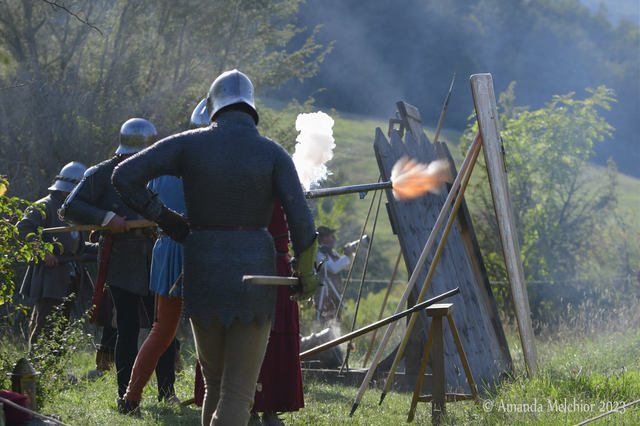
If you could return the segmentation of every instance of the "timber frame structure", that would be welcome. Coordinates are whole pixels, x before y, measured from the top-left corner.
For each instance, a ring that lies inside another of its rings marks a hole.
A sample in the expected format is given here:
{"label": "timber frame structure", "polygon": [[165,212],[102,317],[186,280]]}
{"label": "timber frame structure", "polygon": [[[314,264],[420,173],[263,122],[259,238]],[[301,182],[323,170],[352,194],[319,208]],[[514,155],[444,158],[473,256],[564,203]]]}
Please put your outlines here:
{"label": "timber frame structure", "polygon": [[[453,312],[463,347],[466,353],[472,376],[481,391],[496,384],[502,375],[512,370],[512,360],[467,207],[462,197],[481,147],[484,153],[498,225],[525,361],[529,374],[537,373],[537,356],[520,254],[508,187],[491,74],[477,74],[469,77],[480,130],[458,175],[446,143],[431,143],[423,132],[419,111],[405,102],[398,102],[398,117],[390,120],[388,140],[380,129],[376,129],[374,149],[382,180],[390,182],[391,171],[397,160],[406,156],[426,164],[440,158],[448,158],[456,181],[440,195],[429,194],[406,201],[398,201],[393,197],[391,189],[387,189],[387,209],[392,227],[399,240],[403,257],[411,278],[398,308],[402,309],[405,302],[411,306],[459,286],[461,293],[450,300],[456,307]],[[367,371],[351,412],[355,411],[374,373],[379,380],[387,370],[397,384],[411,387],[418,382],[418,372],[431,320],[422,310],[409,320],[421,324],[413,329],[411,321],[403,342],[385,361],[379,360],[395,324],[390,324],[369,370],[347,370],[347,379],[352,372],[358,378]],[[444,344],[445,368],[444,377],[448,391],[470,393],[470,388],[451,333],[445,332]],[[393,376],[401,356],[405,361],[405,374]],[[441,228],[454,199],[455,204],[445,229]],[[436,240],[440,240],[435,254],[430,253]],[[425,380],[425,391],[430,388],[431,380]],[[396,358],[390,369],[391,358]]]}
{"label": "timber frame structure", "polygon": [[[429,267],[422,267],[408,300],[408,305],[412,306],[417,302],[424,285],[428,286],[426,294],[428,298],[459,286],[462,293],[450,300],[456,307],[453,314],[476,382],[491,385],[503,374],[511,370],[511,358],[505,336],[466,204],[462,201],[452,228],[449,234],[431,280],[425,284]],[[398,112],[406,130],[403,142],[399,131],[389,130],[389,141],[379,128],[376,132],[374,148],[383,181],[390,180],[392,166],[405,155],[426,164],[441,158],[448,158],[453,177],[458,176],[446,143],[432,144],[422,130],[419,110],[404,102],[397,102]],[[430,194],[407,201],[396,201],[390,190],[387,190],[387,208],[393,228],[398,237],[407,269],[411,272],[415,271],[423,248],[434,228],[439,212],[444,208],[447,192],[439,195]],[[395,384],[404,388],[415,384],[431,321],[423,310],[418,317],[420,327],[413,327],[404,352],[405,374],[394,374]],[[471,392],[466,380],[456,347],[450,333],[445,333],[445,376],[448,389],[458,392]],[[431,265],[434,260],[433,254],[428,254],[426,265]],[[443,239],[443,230],[438,230],[438,240]],[[429,389],[430,381],[426,379],[424,391]],[[432,373],[428,367],[427,374]]]}

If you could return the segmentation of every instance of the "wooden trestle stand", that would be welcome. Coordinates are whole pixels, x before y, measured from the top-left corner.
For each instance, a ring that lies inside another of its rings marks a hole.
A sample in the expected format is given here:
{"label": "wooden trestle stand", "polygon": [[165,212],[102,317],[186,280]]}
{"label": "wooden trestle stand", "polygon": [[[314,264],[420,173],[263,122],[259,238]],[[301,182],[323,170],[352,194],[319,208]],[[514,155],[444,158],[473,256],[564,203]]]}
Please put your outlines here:
{"label": "wooden trestle stand", "polygon": [[[445,403],[472,399],[478,400],[479,396],[468,361],[452,316],[453,308],[453,303],[443,303],[430,306],[426,310],[427,316],[433,318],[430,327],[425,350],[419,370],[418,377],[407,421],[412,422],[414,418],[418,402],[432,402],[432,421],[434,425],[440,424],[441,416],[446,413]],[[447,318],[466,376],[472,394],[446,394],[446,387],[443,317]],[[432,379],[432,395],[420,396],[426,369],[432,347],[433,351],[432,368],[433,372]]]}

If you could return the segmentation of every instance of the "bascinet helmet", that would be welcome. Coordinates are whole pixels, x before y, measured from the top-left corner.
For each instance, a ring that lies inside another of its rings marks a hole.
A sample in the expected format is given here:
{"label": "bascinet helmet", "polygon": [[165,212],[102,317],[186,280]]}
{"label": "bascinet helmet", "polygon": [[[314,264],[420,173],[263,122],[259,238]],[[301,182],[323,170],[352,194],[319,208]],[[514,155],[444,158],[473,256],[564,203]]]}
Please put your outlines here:
{"label": "bascinet helmet", "polygon": [[85,165],[79,162],[74,161],[65,165],[54,179],[53,184],[47,189],[51,191],[56,191],[71,192],[80,181],[82,180],[84,173],[87,169]]}
{"label": "bascinet helmet", "polygon": [[256,124],[258,124],[259,118],[258,114],[255,108],[253,93],[253,86],[249,78],[244,74],[235,69],[226,72],[217,77],[211,85],[207,102],[211,119],[213,122],[219,110],[227,106],[240,103],[245,104],[250,107],[250,112]]}
{"label": "bascinet helmet", "polygon": [[196,107],[192,113],[190,123],[190,129],[205,127],[211,124],[211,116],[207,103],[207,98],[203,98],[200,102]]}
{"label": "bascinet helmet", "polygon": [[152,123],[144,119],[138,118],[134,118],[127,121],[122,125],[119,138],[121,143],[116,151],[116,154],[134,154],[155,143],[157,136],[157,132]]}

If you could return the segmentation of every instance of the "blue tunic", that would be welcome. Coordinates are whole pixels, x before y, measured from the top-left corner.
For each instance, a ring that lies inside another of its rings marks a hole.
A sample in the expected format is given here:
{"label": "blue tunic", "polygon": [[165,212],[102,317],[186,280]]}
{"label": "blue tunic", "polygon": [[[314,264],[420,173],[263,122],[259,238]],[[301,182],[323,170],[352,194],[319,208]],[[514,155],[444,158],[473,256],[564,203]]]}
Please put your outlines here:
{"label": "blue tunic", "polygon": [[[184,263],[183,258],[183,247],[167,237],[160,237],[156,242],[153,251],[153,258],[151,267],[150,290],[167,297],[182,297],[182,285],[171,296],[167,294],[182,272]],[[179,213],[186,214],[186,208],[183,194],[182,179],[175,177],[166,175],[155,179],[150,182],[148,186],[151,191],[158,193],[158,196],[166,206]]]}

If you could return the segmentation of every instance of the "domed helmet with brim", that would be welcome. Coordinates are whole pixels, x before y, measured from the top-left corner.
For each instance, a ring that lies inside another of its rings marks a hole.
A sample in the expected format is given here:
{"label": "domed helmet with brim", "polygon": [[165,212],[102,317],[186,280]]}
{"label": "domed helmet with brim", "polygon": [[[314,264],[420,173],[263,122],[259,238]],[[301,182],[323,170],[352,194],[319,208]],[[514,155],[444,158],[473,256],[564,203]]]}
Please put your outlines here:
{"label": "domed helmet with brim", "polygon": [[209,126],[211,123],[211,116],[207,103],[207,98],[203,98],[195,108],[192,113],[190,123],[190,129],[205,127]]}
{"label": "domed helmet with brim", "polygon": [[138,118],[132,118],[124,123],[121,128],[119,137],[120,141],[120,144],[115,154],[133,154],[138,152],[155,143],[157,138],[157,132],[153,124],[144,119]]}
{"label": "domed helmet with brim", "polygon": [[56,191],[71,192],[82,179],[87,167],[80,162],[72,161],[64,166],[54,180],[52,184],[47,190]]}
{"label": "domed helmet with brim", "polygon": [[209,95],[207,99],[207,105],[210,113],[211,121],[215,121],[218,112],[225,107],[236,104],[245,104],[248,106],[247,111],[254,119],[256,126],[258,123],[259,117],[255,107],[253,93],[253,85],[249,78],[244,74],[235,69],[226,72],[217,77],[212,84],[209,91]]}

